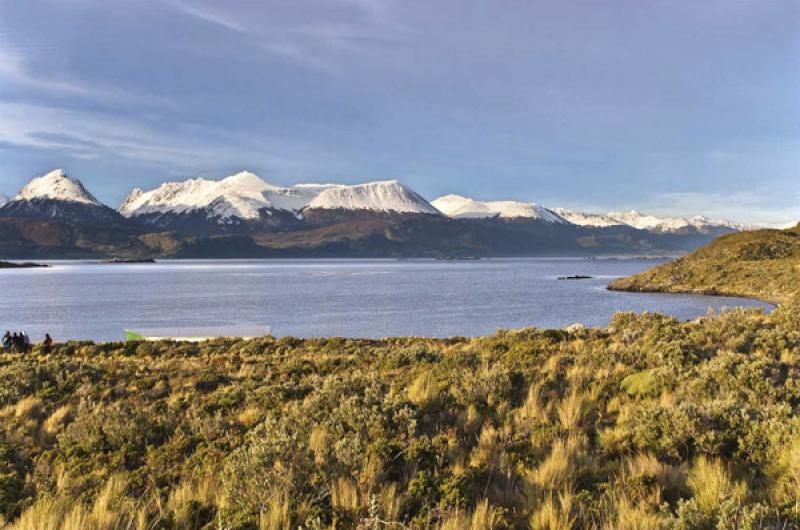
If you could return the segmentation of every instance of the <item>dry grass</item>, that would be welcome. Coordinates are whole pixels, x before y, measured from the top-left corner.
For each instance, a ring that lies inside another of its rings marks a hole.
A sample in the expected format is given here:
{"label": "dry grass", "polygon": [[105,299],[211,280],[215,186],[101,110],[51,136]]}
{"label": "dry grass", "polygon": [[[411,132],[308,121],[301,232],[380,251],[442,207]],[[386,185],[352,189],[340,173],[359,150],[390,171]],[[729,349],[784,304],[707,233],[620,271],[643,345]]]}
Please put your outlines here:
{"label": "dry grass", "polygon": [[103,489],[95,499],[91,512],[91,518],[93,522],[93,526],[98,530],[115,530],[119,519],[125,516],[123,499],[128,486],[128,481],[123,475],[115,474],[108,479]]}
{"label": "dry grass", "polygon": [[196,527],[195,514],[195,504],[209,506],[218,504],[221,493],[219,481],[210,476],[198,481],[185,481],[178,485],[169,495],[166,506],[173,515],[175,530],[189,530]]}
{"label": "dry grass", "polygon": [[726,465],[717,459],[709,459],[702,456],[697,458],[689,471],[688,485],[692,491],[694,500],[702,513],[709,514],[718,506],[721,501],[727,498],[731,498],[743,501],[747,493],[747,485],[743,482],[734,482]]}
{"label": "dry grass", "polygon": [[474,510],[470,519],[469,530],[492,530],[498,527],[500,523],[500,518],[495,508],[491,506],[487,499],[485,499],[478,503]]}
{"label": "dry grass", "polygon": [[447,515],[439,524],[438,530],[494,530],[500,527],[501,519],[496,509],[485,499],[477,504],[474,510],[471,514],[461,510],[455,510]]}
{"label": "dry grass", "polygon": [[383,511],[384,519],[388,521],[395,521],[399,520],[403,506],[403,498],[398,492],[397,483],[390,483],[382,489],[380,497],[381,507]]}
{"label": "dry grass", "polygon": [[38,500],[23,512],[11,528],[11,530],[61,530],[66,508],[64,501],[57,499],[44,497]]}
{"label": "dry grass", "polygon": [[548,413],[548,409],[541,401],[540,396],[541,386],[538,384],[533,384],[529,386],[525,402],[518,410],[515,418],[518,424],[521,424],[528,421],[542,421],[547,419]]}
{"label": "dry grass", "polygon": [[491,469],[495,469],[500,465],[501,449],[498,442],[500,434],[491,424],[488,424],[482,429],[477,446],[474,448],[470,457],[470,466],[478,468],[483,467],[487,467]]}
{"label": "dry grass", "polygon": [[664,527],[662,519],[655,513],[648,510],[645,506],[633,504],[625,499],[619,499],[616,505],[616,520],[607,522],[604,526],[602,530],[660,530]]}
{"label": "dry grass", "polygon": [[539,465],[535,470],[529,473],[529,479],[539,491],[549,492],[564,491],[577,480],[588,463],[588,457],[585,449],[586,442],[584,437],[571,436],[565,440],[559,440],[555,442],[549,454]]}
{"label": "dry grass", "polygon": [[434,377],[431,371],[425,371],[416,378],[408,388],[407,392],[409,400],[416,405],[420,407],[425,407],[437,402],[441,391],[441,386]]}
{"label": "dry grass", "polygon": [[572,493],[568,490],[564,490],[555,497],[551,494],[547,496],[540,506],[535,510],[530,519],[530,525],[533,530],[572,530],[576,521],[572,513],[573,497]]}
{"label": "dry grass", "polygon": [[51,435],[55,435],[57,433],[73,419],[73,408],[69,405],[63,405],[55,410],[45,421],[43,425],[44,431]]}
{"label": "dry grass", "polygon": [[563,429],[570,432],[580,429],[590,410],[592,405],[592,400],[588,398],[585,394],[574,388],[571,393],[556,406],[556,411],[559,422]]}
{"label": "dry grass", "polygon": [[252,406],[246,408],[237,415],[237,419],[238,423],[248,429],[253,427],[261,420],[262,416],[262,410],[258,407]]}
{"label": "dry grass", "polygon": [[43,412],[44,404],[42,400],[33,396],[29,396],[19,401],[15,406],[14,413],[16,418],[26,420],[37,420],[41,418]]}
{"label": "dry grass", "polygon": [[275,497],[270,503],[268,507],[259,515],[258,526],[258,530],[292,530],[291,511],[291,504],[286,495],[281,495]]}
{"label": "dry grass", "polygon": [[[671,465],[660,462],[653,454],[639,454],[625,460],[622,473],[620,478],[623,483],[636,482],[642,484],[652,484],[651,493],[651,505],[656,508],[661,502],[662,493],[668,500],[675,501],[686,491],[688,469],[685,465]],[[641,498],[636,501],[645,501],[645,498]]]}
{"label": "dry grass", "polygon": [[793,441],[781,445],[777,448],[776,455],[768,469],[768,474],[772,482],[772,496],[775,501],[783,503],[794,503],[800,511],[800,437],[796,437]]}
{"label": "dry grass", "polygon": [[361,506],[359,493],[357,485],[351,480],[346,478],[339,478],[332,483],[331,488],[331,503],[335,508],[347,511],[357,511]]}
{"label": "dry grass", "polygon": [[315,462],[319,465],[323,464],[325,460],[325,455],[329,445],[329,436],[327,430],[323,427],[316,426],[312,431],[309,438],[309,447],[314,454],[315,458]]}

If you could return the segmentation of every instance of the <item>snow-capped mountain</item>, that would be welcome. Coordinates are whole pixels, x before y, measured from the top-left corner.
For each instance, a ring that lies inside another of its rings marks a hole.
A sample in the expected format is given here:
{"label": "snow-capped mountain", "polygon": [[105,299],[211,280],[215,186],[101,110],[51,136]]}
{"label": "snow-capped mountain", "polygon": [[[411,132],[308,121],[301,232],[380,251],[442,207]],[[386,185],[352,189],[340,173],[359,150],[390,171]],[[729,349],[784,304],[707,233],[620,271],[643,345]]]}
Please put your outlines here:
{"label": "snow-capped mountain", "polygon": [[10,201],[10,198],[6,195],[2,193],[0,193],[0,207],[4,206],[4,205]]}
{"label": "snow-capped mountain", "polygon": [[61,169],[56,169],[42,176],[33,179],[14,197],[14,201],[23,200],[46,199],[95,205],[102,205],[93,195],[89,193],[79,180],[71,178]]}
{"label": "snow-capped mountain", "polygon": [[320,193],[306,205],[306,209],[324,209],[365,210],[385,212],[429,214],[440,214],[440,212],[421,196],[412,190],[395,180],[388,180],[355,185],[329,187]]}
{"label": "snow-capped mountain", "polygon": [[190,179],[185,181],[164,183],[156,189],[145,192],[137,188],[132,191],[119,208],[119,212],[126,217],[131,217],[152,214],[201,212],[208,218],[215,218],[222,222],[234,218],[245,220],[258,219],[261,215],[261,211],[280,210],[297,212],[321,192],[331,186],[323,185],[304,185],[292,187],[280,187],[268,183],[253,173],[244,171],[217,181],[200,178]]}
{"label": "snow-capped mountain", "polygon": [[450,194],[430,202],[396,180],[351,185],[321,184],[274,185],[247,171],[218,180],[198,178],[164,183],[151,190],[134,189],[116,211],[100,203],[82,184],[59,169],[33,179],[16,196],[0,208],[0,253],[25,257],[36,256],[163,255],[178,257],[299,257],[486,255],[579,255],[677,253],[692,250],[722,234],[747,227],[704,217],[662,217],[631,211],[602,215],[559,208],[551,209],[528,201],[483,201]]}
{"label": "snow-capped mountain", "polygon": [[724,230],[737,231],[750,229],[750,227],[719,219],[712,219],[700,215],[689,217],[660,217],[642,213],[634,209],[621,212],[609,212],[607,216],[632,227],[659,233],[675,233],[688,230],[692,230],[702,233],[718,230]]}
{"label": "snow-capped mountain", "polygon": [[703,216],[685,217],[660,217],[641,213],[636,210],[613,212],[606,214],[588,213],[562,208],[548,208],[531,202],[513,201],[481,201],[458,195],[446,195],[431,202],[439,211],[452,218],[470,218],[474,219],[487,218],[528,218],[589,228],[628,227],[660,234],[671,234],[695,232],[704,234],[751,229],[746,226],[719,219],[711,219]]}
{"label": "snow-capped mountain", "polygon": [[424,198],[396,181],[375,182],[357,185],[317,184],[302,184],[286,187],[273,186],[251,172],[241,172],[218,181],[199,178],[191,179],[181,182],[169,182],[149,191],[134,189],[120,206],[119,212],[126,217],[153,217],[158,215],[162,225],[164,215],[200,216],[222,224],[228,224],[232,222],[256,220],[277,213],[290,214],[301,220],[303,209],[368,210],[390,212],[439,214]]}
{"label": "snow-capped mountain", "polygon": [[474,219],[499,217],[500,218],[526,218],[539,220],[547,222],[565,224],[566,220],[553,211],[535,203],[516,201],[481,201],[457,195],[450,194],[439,198],[430,203],[440,211],[451,218],[470,218]]}
{"label": "snow-capped mountain", "polygon": [[55,221],[71,225],[89,226],[110,228],[123,226],[124,220],[116,211],[100,203],[83,185],[79,180],[70,177],[60,168],[30,181],[15,197],[0,208],[0,217],[6,218],[33,219]]}
{"label": "snow-capped mountain", "polygon": [[571,223],[579,226],[594,227],[600,227],[621,226],[625,223],[602,214],[588,213],[571,210],[563,208],[554,208],[553,211]]}

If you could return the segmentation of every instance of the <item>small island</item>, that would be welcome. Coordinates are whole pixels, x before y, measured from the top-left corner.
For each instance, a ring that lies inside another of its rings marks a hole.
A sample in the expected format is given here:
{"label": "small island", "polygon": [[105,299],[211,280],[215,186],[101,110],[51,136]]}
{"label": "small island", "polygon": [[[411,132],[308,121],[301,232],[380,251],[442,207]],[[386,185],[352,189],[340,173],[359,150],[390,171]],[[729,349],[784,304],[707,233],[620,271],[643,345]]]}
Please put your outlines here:
{"label": "small island", "polygon": [[22,262],[20,263],[4,261],[0,261],[0,269],[6,269],[29,268],[45,268],[50,267],[50,265],[31,262]]}
{"label": "small island", "polygon": [[591,279],[594,277],[587,275],[569,275],[565,276],[560,276],[556,279],[561,280],[578,280]]}

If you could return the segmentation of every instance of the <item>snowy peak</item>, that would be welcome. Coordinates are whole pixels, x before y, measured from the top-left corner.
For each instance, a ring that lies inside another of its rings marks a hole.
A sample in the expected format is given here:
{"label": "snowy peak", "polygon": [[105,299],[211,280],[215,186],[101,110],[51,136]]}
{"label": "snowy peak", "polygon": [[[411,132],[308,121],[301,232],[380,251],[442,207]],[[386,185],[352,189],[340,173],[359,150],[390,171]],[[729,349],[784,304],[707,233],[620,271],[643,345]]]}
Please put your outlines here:
{"label": "snowy peak", "polygon": [[627,211],[621,211],[609,212],[607,216],[622,223],[639,229],[648,230],[652,230],[657,228],[664,223],[672,224],[673,218],[663,218],[642,213],[634,209]]}
{"label": "snowy peak", "polygon": [[736,224],[726,220],[714,219],[699,215],[691,217],[660,217],[642,213],[633,209],[628,211],[618,212],[610,212],[607,216],[635,228],[656,232],[669,233],[692,229],[702,232],[706,232],[713,229],[747,230],[751,228],[744,225]]}
{"label": "snowy peak", "polygon": [[390,180],[354,185],[328,187],[307,204],[308,209],[331,209],[364,210],[405,213],[440,214],[438,210],[417,193],[395,180]]}
{"label": "snowy peak", "polygon": [[33,179],[24,187],[14,199],[14,201],[41,199],[87,204],[100,206],[101,204],[94,196],[90,194],[79,180],[71,178],[61,168]]}
{"label": "snowy peak", "polygon": [[566,223],[565,219],[553,211],[535,203],[516,201],[481,201],[457,195],[446,195],[435,200],[430,203],[447,216],[455,218],[489,218],[493,217],[508,218],[530,218],[552,223]]}
{"label": "snowy peak", "polygon": [[439,213],[425,199],[396,181],[376,182],[352,186],[329,184],[302,184],[286,187],[280,187],[269,184],[253,173],[241,172],[218,181],[199,178],[178,182],[168,182],[151,191],[134,189],[120,206],[119,212],[128,217],[148,214],[202,212],[209,218],[216,218],[223,222],[234,217],[246,220],[259,218],[261,210],[284,210],[299,216],[302,209],[309,208],[389,211],[427,213]]}
{"label": "snowy peak", "polygon": [[685,217],[660,217],[642,213],[636,210],[613,212],[606,214],[589,213],[560,208],[549,209],[535,203],[516,201],[482,201],[458,195],[446,195],[435,200],[430,203],[447,216],[455,218],[524,218],[537,219],[548,222],[569,224],[585,227],[599,227],[626,226],[658,233],[673,233],[689,231],[695,231],[703,233],[721,229],[736,230],[745,230],[750,228],[723,220],[711,219],[703,216]]}
{"label": "snowy peak", "polygon": [[0,193],[0,207],[4,206],[4,205],[10,201],[10,198],[6,195],[2,193]]}
{"label": "snowy peak", "polygon": [[251,172],[244,171],[219,180],[211,180],[200,178],[190,179],[180,182],[166,182],[154,190],[144,191],[135,188],[120,206],[119,212],[127,217],[156,213],[184,213],[203,209],[208,217],[216,217],[223,220],[235,217],[242,219],[258,219],[261,209],[299,210],[321,190],[312,189],[296,190],[289,188],[283,188],[270,184]]}
{"label": "snowy peak", "polygon": [[579,226],[592,227],[600,227],[621,226],[625,224],[606,215],[601,214],[580,212],[563,208],[554,208],[553,211],[566,220],[571,223]]}

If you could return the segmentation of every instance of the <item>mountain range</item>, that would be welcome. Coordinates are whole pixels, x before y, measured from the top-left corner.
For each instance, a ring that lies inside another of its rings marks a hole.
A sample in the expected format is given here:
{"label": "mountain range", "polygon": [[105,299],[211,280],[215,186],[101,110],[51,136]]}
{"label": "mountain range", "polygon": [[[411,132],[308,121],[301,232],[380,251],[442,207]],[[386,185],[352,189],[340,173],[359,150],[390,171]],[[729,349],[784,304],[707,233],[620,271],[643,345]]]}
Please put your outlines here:
{"label": "mountain range", "polygon": [[392,257],[651,255],[676,254],[692,250],[722,234],[744,230],[745,226],[704,217],[659,217],[632,211],[602,214],[581,212],[520,201],[484,201],[450,194],[430,201],[394,179],[353,185],[331,184],[301,184],[285,187],[270,184],[247,170],[220,180],[197,178],[163,184],[152,190],[133,189],[117,210],[101,203],[77,180],[59,169],[33,179],[12,199],[0,195],[0,258],[121,257]]}

